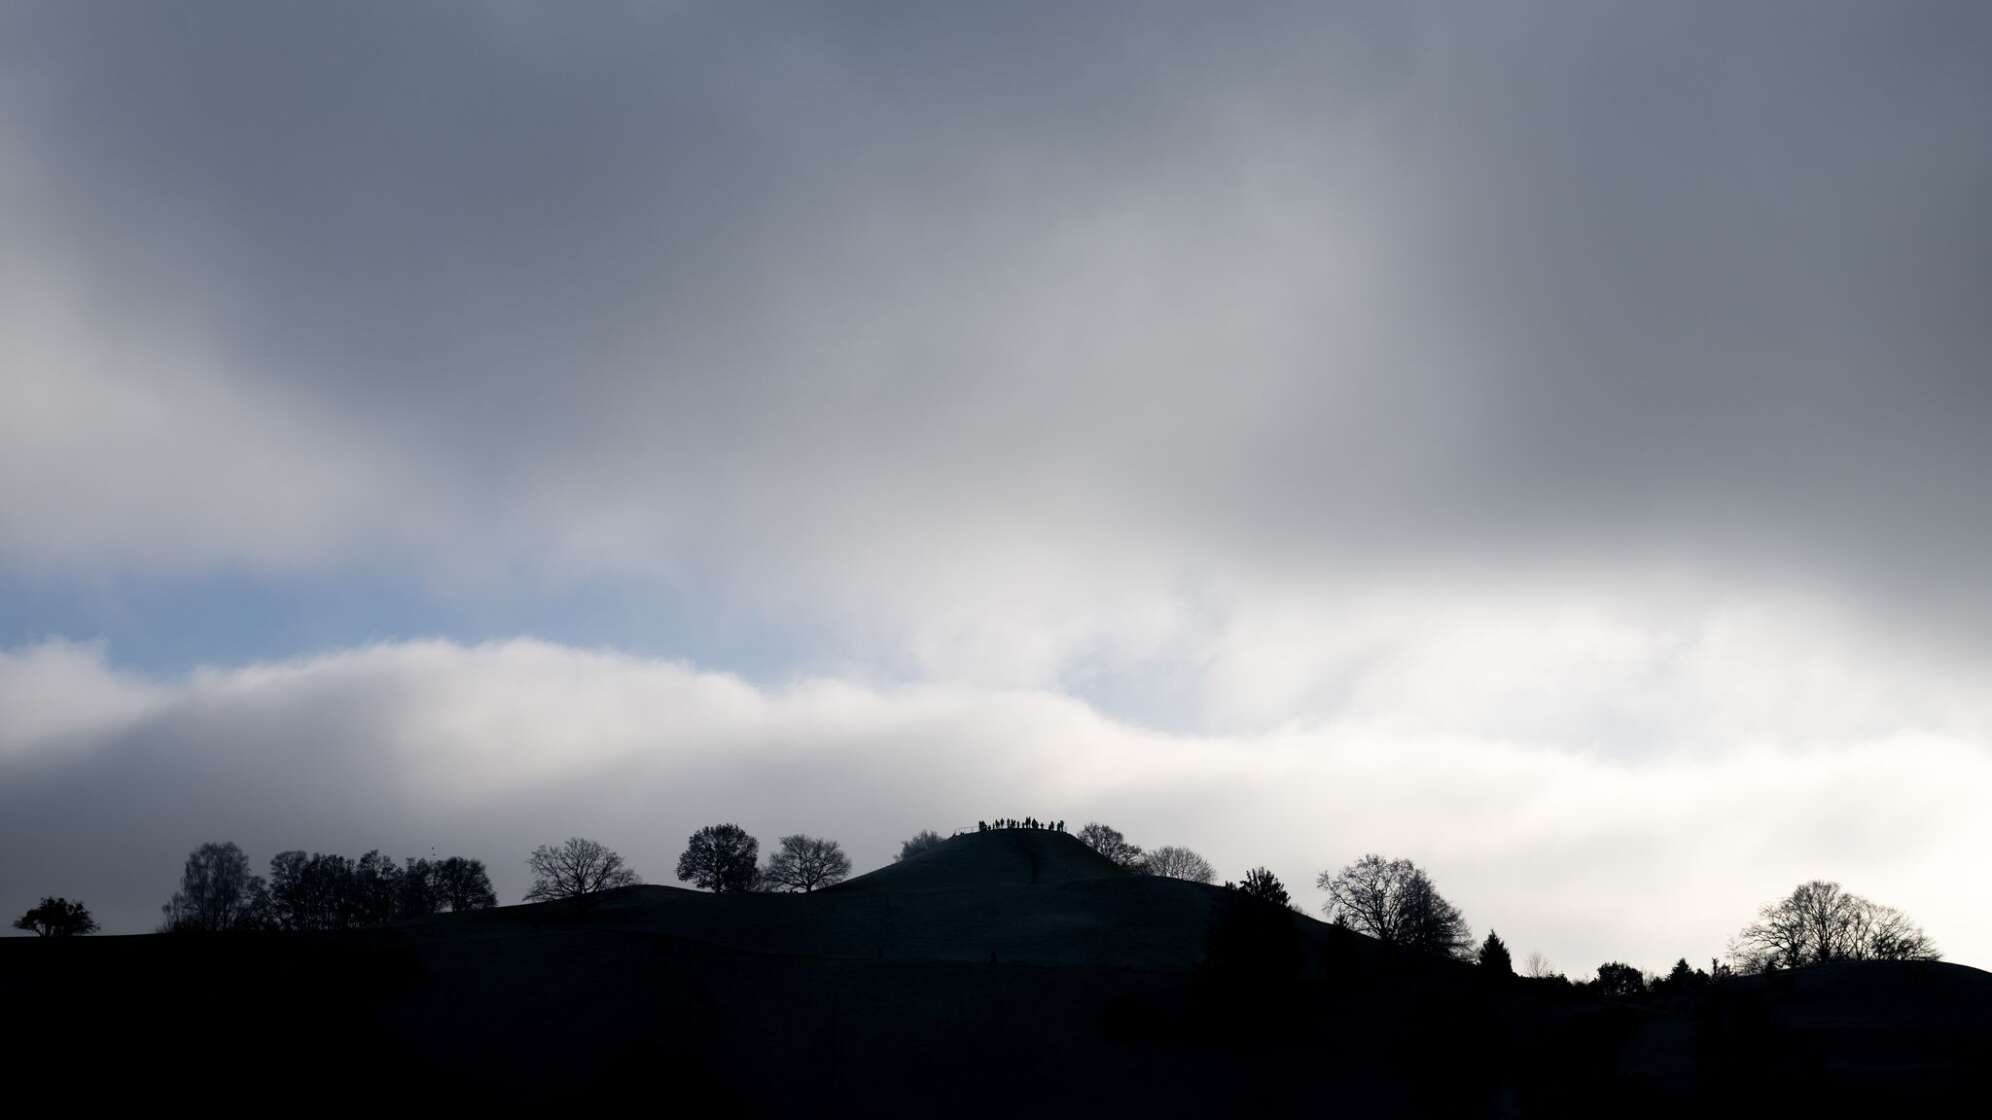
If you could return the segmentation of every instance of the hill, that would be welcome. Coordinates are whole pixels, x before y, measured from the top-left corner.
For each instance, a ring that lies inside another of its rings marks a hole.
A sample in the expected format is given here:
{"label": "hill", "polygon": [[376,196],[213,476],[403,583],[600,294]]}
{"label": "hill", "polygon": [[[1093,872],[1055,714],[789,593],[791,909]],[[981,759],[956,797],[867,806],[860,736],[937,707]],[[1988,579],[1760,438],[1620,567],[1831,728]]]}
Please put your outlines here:
{"label": "hill", "polygon": [[812,895],[716,896],[654,885],[343,934],[183,938],[147,936],[0,944],[0,1044],[39,1085],[106,1106],[157,1105],[203,1085],[238,1100],[300,1105],[583,1105],[641,1091],[681,1107],[751,1115],[845,1113],[896,1116],[1098,1113],[1185,1116],[1269,1108],[1397,1115],[1570,1115],[1667,1109],[1892,1103],[1981,1087],[1992,1056],[1992,975],[1953,965],[1844,965],[1732,982],[1700,998],[1615,1005],[1560,999],[1522,983],[1488,986],[1467,966],[1402,956],[1359,936],[1209,886],[1130,875],[1059,832],[1009,831],[958,836],[928,853]]}

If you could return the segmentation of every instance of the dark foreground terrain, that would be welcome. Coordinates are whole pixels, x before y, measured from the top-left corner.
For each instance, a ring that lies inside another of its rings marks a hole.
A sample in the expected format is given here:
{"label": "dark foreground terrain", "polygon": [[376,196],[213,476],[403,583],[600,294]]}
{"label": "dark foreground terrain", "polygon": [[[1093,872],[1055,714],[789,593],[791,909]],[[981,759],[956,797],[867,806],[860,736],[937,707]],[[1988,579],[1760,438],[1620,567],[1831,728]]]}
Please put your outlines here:
{"label": "dark foreground terrain", "polygon": [[1363,937],[1249,902],[1218,888],[1125,874],[1061,832],[1008,831],[959,837],[924,855],[815,894],[718,896],[645,885],[568,903],[512,907],[346,934],[102,938],[0,942],[0,1052],[9,1103],[266,1113],[429,1106],[639,1107],[646,1113],[935,1116],[1230,1115],[1276,1107],[1300,1115],[1838,1115],[1919,1105],[1976,1115],[1992,1085],[1992,974],[1952,964],[1844,964],[1726,982],[1694,994],[1611,1004],[1521,982],[1488,985],[1469,967],[1399,956]]}

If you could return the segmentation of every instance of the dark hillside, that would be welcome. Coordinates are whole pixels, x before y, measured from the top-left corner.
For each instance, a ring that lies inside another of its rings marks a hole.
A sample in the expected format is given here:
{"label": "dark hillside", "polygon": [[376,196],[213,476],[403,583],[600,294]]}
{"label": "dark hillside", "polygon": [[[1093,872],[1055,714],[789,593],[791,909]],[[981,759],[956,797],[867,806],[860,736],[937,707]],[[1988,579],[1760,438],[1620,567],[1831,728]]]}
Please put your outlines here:
{"label": "dark hillside", "polygon": [[631,887],[579,901],[502,908],[350,934],[0,941],[0,1040],[28,1091],[96,1105],[153,1107],[200,1084],[251,1111],[415,1103],[572,1106],[638,1092],[724,1114],[1211,1116],[1280,1105],[1301,1114],[1599,1115],[1763,1102],[1781,1085],[1811,1101],[1925,1099],[1982,1085],[1992,1037],[1992,975],[1951,965],[1836,966],[1724,985],[1705,997],[1622,1006],[1553,998],[1525,984],[1485,985],[1469,967],[1403,957],[1355,935],[1200,884],[1128,875],[1058,832],[1002,832],[960,836],[921,856],[812,895],[717,896],[663,887]]}
{"label": "dark hillside", "polygon": [[1131,877],[1128,872],[1067,833],[1043,829],[1006,829],[954,836],[926,852],[847,881],[831,890],[843,892],[889,890],[975,889],[1002,886],[1050,885],[1076,881]]}

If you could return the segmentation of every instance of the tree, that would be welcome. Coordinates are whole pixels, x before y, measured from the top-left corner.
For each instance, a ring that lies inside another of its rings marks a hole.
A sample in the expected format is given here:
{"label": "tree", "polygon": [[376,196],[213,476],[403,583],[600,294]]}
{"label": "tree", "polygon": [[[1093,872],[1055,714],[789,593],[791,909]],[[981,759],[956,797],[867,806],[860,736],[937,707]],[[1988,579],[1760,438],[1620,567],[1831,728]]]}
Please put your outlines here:
{"label": "tree", "polygon": [[269,882],[271,924],[283,930],[318,930],[350,928],[359,922],[358,908],[353,901],[353,861],[337,855],[290,850],[279,853],[271,859]]}
{"label": "tree", "polygon": [[351,906],[354,924],[360,926],[378,926],[394,921],[399,914],[402,888],[402,869],[393,859],[376,850],[367,851],[354,863],[351,884]]}
{"label": "tree", "polygon": [[770,887],[808,893],[819,887],[833,885],[847,877],[851,869],[851,861],[836,841],[797,834],[780,838],[778,849],[770,858],[763,875]]}
{"label": "tree", "polygon": [[1844,891],[1837,883],[1816,880],[1799,885],[1789,896],[1761,908],[1757,920],[1742,931],[1731,953],[1745,972],[1797,967],[1837,960],[1936,960],[1939,955],[1925,933],[1900,912]]}
{"label": "tree", "polygon": [[1141,848],[1128,842],[1120,831],[1096,822],[1085,825],[1076,835],[1080,841],[1126,870],[1140,872],[1144,866],[1143,852]]}
{"label": "tree", "polygon": [[1478,951],[1478,963],[1487,974],[1498,979],[1513,978],[1514,972],[1510,952],[1496,932],[1491,930]]}
{"label": "tree", "polygon": [[1211,864],[1193,850],[1178,846],[1165,846],[1156,849],[1148,855],[1145,865],[1148,874],[1206,884],[1214,881],[1215,871]]}
{"label": "tree", "polygon": [[1645,980],[1637,968],[1618,962],[1609,962],[1599,966],[1596,987],[1597,993],[1606,998],[1629,998],[1645,993]]}
{"label": "tree", "polygon": [[726,823],[705,827],[692,834],[677,864],[677,877],[699,888],[719,893],[745,892],[754,888],[758,874],[758,842],[736,824]]}
{"label": "tree", "polygon": [[72,902],[62,897],[43,897],[39,904],[28,910],[13,923],[13,928],[34,933],[37,937],[65,937],[86,935],[97,931],[99,927],[85,906],[79,901]]}
{"label": "tree", "polygon": [[1226,882],[1225,887],[1239,890],[1248,897],[1290,909],[1292,905],[1287,891],[1279,879],[1268,869],[1261,867],[1248,870],[1240,884]]}
{"label": "tree", "polygon": [[1666,977],[1657,979],[1651,985],[1651,989],[1656,993],[1679,995],[1687,994],[1705,987],[1710,979],[1709,975],[1691,967],[1684,958],[1679,958]]}
{"label": "tree", "polygon": [[166,918],[161,929],[170,932],[222,932],[259,927],[266,924],[271,903],[264,878],[250,873],[248,859],[234,842],[209,843],[197,847],[185,861],[180,888],[162,908]]}
{"label": "tree", "polygon": [[575,836],[558,847],[542,845],[535,848],[527,861],[535,881],[524,897],[524,901],[531,902],[580,897],[612,889],[640,884],[642,879],[635,871],[627,867],[619,854],[596,841]]}
{"label": "tree", "polygon": [[337,855],[289,850],[272,857],[269,875],[270,925],[283,930],[322,930],[354,928],[425,917],[442,911],[487,908],[497,903],[482,862],[454,856],[444,860],[408,859],[399,867],[375,850],[357,861]]}
{"label": "tree", "polygon": [[1536,979],[1545,979],[1558,974],[1549,960],[1545,955],[1538,951],[1530,953],[1525,963],[1525,976]]}
{"label": "tree", "polygon": [[1329,893],[1330,901],[1323,906],[1331,920],[1349,926],[1386,943],[1436,955],[1465,959],[1471,950],[1470,930],[1460,912],[1440,896],[1424,872],[1405,859],[1386,860],[1376,854],[1368,854],[1337,872],[1321,871],[1316,884]]}
{"label": "tree", "polygon": [[482,861],[462,857],[449,857],[434,864],[433,878],[436,900],[443,909],[453,912],[493,908],[498,901]]}
{"label": "tree", "polygon": [[436,878],[436,863],[427,859],[409,857],[398,875],[395,905],[395,920],[410,920],[434,915],[442,909]]}
{"label": "tree", "polygon": [[937,832],[930,830],[922,830],[909,839],[903,842],[901,852],[894,857],[895,862],[907,860],[933,849],[943,843],[943,838]]}

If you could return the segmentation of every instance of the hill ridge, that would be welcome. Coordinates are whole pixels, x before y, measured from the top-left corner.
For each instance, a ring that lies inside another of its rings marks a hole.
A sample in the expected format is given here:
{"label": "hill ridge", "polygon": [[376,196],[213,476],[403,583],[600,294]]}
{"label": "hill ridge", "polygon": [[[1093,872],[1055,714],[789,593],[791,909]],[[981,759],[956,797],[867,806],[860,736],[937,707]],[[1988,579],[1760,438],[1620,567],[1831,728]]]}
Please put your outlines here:
{"label": "hill ridge", "polygon": [[853,878],[826,890],[841,892],[965,889],[992,886],[1051,885],[1088,880],[1126,877],[1132,874],[1067,833],[1054,830],[1017,828],[958,834],[922,853]]}

